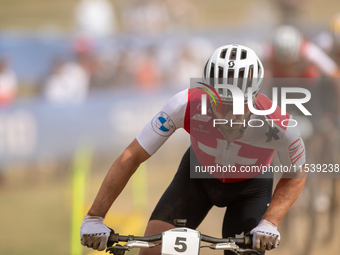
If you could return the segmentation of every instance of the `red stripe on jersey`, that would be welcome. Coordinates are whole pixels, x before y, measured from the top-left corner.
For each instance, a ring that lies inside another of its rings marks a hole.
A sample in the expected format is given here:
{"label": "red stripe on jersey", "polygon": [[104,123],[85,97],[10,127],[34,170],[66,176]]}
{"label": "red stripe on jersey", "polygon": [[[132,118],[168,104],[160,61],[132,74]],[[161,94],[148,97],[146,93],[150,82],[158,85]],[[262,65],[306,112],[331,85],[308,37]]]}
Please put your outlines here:
{"label": "red stripe on jersey", "polygon": [[301,138],[300,137],[294,141],[289,147],[289,153],[291,161],[293,165],[304,155],[305,155],[305,151],[304,147],[301,142]]}

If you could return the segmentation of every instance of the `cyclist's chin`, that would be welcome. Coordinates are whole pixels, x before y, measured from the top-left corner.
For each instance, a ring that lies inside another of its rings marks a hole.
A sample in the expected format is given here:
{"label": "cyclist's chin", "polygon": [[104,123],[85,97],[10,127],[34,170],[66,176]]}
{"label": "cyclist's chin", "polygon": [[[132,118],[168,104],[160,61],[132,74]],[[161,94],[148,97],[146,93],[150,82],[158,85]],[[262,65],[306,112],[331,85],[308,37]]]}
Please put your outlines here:
{"label": "cyclist's chin", "polygon": [[235,125],[231,127],[226,125],[225,125],[221,128],[223,128],[224,132],[231,134],[237,133],[241,127],[241,125]]}

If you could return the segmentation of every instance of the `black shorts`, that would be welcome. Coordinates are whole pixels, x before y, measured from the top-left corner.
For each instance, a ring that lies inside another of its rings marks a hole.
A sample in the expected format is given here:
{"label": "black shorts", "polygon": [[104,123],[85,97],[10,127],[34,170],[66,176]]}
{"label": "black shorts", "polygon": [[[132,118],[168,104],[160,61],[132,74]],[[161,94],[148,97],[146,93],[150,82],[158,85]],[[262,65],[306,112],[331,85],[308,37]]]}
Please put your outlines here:
{"label": "black shorts", "polygon": [[273,180],[272,178],[254,178],[238,182],[228,183],[223,183],[216,179],[191,179],[190,176],[190,147],[184,155],[177,172],[173,180],[159,201],[149,220],[160,220],[174,225],[174,219],[187,219],[186,227],[196,229],[213,206],[222,207],[227,207],[223,222],[222,237],[230,237],[243,232],[247,233],[257,226],[266,210],[271,199]]}

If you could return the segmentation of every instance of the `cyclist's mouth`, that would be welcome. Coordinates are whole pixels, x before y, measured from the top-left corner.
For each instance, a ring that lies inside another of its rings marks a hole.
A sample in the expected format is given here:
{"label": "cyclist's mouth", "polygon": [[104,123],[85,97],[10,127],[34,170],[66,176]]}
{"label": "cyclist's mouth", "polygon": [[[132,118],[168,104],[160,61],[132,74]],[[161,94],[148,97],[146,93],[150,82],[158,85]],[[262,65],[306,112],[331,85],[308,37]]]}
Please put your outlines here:
{"label": "cyclist's mouth", "polygon": [[225,130],[224,131],[231,134],[234,133],[238,132],[241,126],[240,124],[229,126],[231,125],[225,124],[220,126],[223,127],[221,128]]}

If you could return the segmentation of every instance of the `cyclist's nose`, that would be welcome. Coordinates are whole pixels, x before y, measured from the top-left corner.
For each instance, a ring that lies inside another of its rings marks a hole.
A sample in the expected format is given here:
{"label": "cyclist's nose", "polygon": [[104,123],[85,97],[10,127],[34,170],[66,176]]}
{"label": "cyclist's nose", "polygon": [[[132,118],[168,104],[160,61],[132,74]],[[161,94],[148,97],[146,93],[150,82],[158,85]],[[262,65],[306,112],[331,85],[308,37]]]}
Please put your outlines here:
{"label": "cyclist's nose", "polygon": [[224,118],[225,119],[229,121],[231,120],[235,120],[237,116],[235,115],[233,115],[233,109],[228,109],[227,113],[225,113]]}

